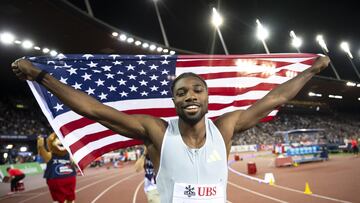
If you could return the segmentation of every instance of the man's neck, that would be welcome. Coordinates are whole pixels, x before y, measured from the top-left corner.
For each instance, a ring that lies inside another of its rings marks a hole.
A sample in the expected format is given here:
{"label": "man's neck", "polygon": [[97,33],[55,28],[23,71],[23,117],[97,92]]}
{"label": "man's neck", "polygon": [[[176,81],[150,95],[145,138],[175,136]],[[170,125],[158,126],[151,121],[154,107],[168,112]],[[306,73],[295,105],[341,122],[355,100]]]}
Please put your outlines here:
{"label": "man's neck", "polygon": [[179,119],[179,130],[182,138],[185,144],[190,148],[199,148],[203,146],[205,144],[206,132],[205,118],[202,118],[200,121],[193,125],[189,124],[185,122],[181,119]]}

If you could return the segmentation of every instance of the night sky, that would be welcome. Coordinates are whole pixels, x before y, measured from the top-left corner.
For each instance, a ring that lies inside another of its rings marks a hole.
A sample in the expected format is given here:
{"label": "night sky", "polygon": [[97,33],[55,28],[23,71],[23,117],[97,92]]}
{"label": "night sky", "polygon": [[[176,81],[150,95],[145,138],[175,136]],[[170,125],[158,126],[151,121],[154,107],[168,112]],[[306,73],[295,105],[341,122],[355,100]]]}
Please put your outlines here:
{"label": "night sky", "polygon": [[[360,27],[358,23],[360,15],[354,1],[344,1],[306,0],[300,1],[278,0],[228,0],[224,1],[190,0],[158,0],[158,6],[170,46],[181,49],[207,54],[224,54],[223,48],[219,39],[215,34],[215,30],[211,24],[210,19],[212,7],[216,7],[225,20],[220,29],[230,54],[252,54],[265,52],[261,42],[255,37],[256,29],[255,21],[257,17],[270,32],[270,36],[267,42],[270,52],[275,53],[297,52],[290,44],[289,30],[294,30],[297,36],[303,38],[303,44],[300,48],[301,52],[316,53],[322,53],[321,49],[315,39],[317,34],[322,34],[330,51],[330,56],[341,78],[347,80],[360,81],[356,76],[352,66],[345,53],[340,48],[340,43],[345,40],[350,44],[350,48],[354,57],[354,63],[360,71]],[[163,44],[161,31],[152,0],[113,1],[109,0],[99,1],[89,0],[95,17],[123,31],[148,40]],[[69,0],[82,10],[86,10],[84,1]],[[330,67],[321,75],[335,77]]]}

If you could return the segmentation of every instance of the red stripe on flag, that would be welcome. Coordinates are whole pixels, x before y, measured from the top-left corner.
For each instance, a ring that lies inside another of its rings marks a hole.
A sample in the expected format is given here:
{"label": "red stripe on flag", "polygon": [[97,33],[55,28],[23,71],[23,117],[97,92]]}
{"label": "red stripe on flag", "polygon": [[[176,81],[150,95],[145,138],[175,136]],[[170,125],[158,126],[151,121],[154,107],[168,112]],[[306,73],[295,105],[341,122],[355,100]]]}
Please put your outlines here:
{"label": "red stripe on flag", "polygon": [[105,146],[102,147],[96,150],[94,150],[81,159],[78,163],[79,167],[82,169],[83,169],[94,160],[103,154],[115,150],[122,148],[128,147],[136,145],[140,145],[143,144],[143,141],[139,140],[129,140],[127,141],[122,141]]}
{"label": "red stripe on flag", "polygon": [[107,130],[99,132],[96,133],[88,134],[77,141],[70,146],[70,150],[74,153],[89,143],[93,141],[95,141],[106,137],[111,136],[118,133],[116,133],[111,130]]}
{"label": "red stripe on flag", "polygon": [[[138,109],[123,111],[124,113],[131,114],[144,114],[151,115],[157,117],[170,117],[176,115],[176,112],[174,108],[155,108],[151,109]],[[73,121],[72,121],[60,127],[60,131],[61,131],[64,137],[68,134],[75,130],[86,126],[95,123],[95,121],[89,119],[84,117],[81,118]]]}

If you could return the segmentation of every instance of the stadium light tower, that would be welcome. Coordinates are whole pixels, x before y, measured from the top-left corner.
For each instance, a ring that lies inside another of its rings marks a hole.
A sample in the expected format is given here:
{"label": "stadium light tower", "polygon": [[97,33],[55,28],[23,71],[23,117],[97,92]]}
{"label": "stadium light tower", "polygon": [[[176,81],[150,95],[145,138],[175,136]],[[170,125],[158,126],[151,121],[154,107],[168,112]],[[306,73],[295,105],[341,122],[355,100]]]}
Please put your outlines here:
{"label": "stadium light tower", "polygon": [[360,79],[360,75],[357,69],[357,68],[354,63],[352,59],[353,59],[353,57],[351,53],[349,44],[346,42],[342,42],[340,45],[341,49],[343,49],[343,51],[347,53],[348,54],[346,54],[355,72],[359,79]]}
{"label": "stadium light tower", "polygon": [[302,39],[296,36],[295,32],[292,29],[290,32],[290,36],[292,39],[292,43],[291,41],[292,46],[296,49],[298,53],[301,53],[300,48],[300,47],[302,44]]}
{"label": "stadium light tower", "polygon": [[164,41],[166,47],[169,47],[169,45],[165,30],[163,24],[160,14],[157,4],[158,0],[153,0],[154,5],[156,12],[157,16],[160,26]]}
{"label": "stadium light tower", "polygon": [[[328,53],[329,51],[326,44],[324,39],[322,35],[317,35],[316,39],[318,42],[320,46],[321,47],[324,54],[329,57]],[[331,60],[330,61],[330,66],[332,69],[337,79],[339,80],[341,79]]]}
{"label": "stadium light tower", "polygon": [[90,0],[84,0],[88,14],[92,17],[94,17],[93,11],[92,10],[91,5],[89,1]]}
{"label": "stadium light tower", "polygon": [[265,50],[267,54],[271,54],[270,53],[265,41],[266,39],[267,37],[268,39],[269,34],[268,30],[264,27],[263,26],[259,20],[257,19],[256,18],[257,28],[257,36],[259,40],[261,40]]}
{"label": "stadium light tower", "polygon": [[213,8],[212,11],[212,16],[211,21],[214,26],[215,27],[218,34],[223,47],[224,51],[226,55],[229,55],[226,45],[223,38],[219,27],[221,26],[223,22],[223,18],[221,16],[217,11],[216,8]]}

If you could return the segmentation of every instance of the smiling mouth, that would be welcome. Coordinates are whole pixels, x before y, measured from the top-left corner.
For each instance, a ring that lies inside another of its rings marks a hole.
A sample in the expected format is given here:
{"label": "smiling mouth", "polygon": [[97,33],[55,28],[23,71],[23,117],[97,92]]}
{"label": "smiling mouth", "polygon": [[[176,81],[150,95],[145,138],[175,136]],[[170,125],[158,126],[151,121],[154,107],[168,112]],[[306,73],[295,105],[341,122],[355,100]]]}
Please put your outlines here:
{"label": "smiling mouth", "polygon": [[199,105],[191,104],[193,105],[188,105],[183,108],[186,112],[193,113],[198,112],[200,108],[200,106]]}

